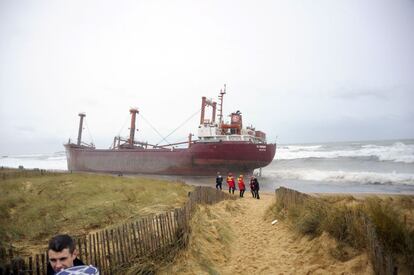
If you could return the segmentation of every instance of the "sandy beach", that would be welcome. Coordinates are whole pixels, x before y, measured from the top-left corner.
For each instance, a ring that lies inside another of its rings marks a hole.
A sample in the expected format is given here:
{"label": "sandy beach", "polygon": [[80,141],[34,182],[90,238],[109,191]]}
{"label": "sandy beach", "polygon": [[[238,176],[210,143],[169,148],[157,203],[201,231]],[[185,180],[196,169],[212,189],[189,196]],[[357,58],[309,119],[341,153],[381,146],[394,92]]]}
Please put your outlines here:
{"label": "sandy beach", "polygon": [[286,222],[280,221],[272,224],[272,220],[266,217],[266,209],[274,202],[275,196],[270,193],[263,193],[260,200],[253,199],[249,193],[245,193],[245,198],[234,201],[225,201],[213,206],[201,206],[193,221],[193,233],[190,239],[189,248],[178,257],[173,264],[161,270],[161,274],[177,273],[184,274],[331,274],[373,274],[372,268],[366,254],[348,249],[348,259],[341,261],[335,258],[336,241],[326,234],[313,239],[297,235]]}

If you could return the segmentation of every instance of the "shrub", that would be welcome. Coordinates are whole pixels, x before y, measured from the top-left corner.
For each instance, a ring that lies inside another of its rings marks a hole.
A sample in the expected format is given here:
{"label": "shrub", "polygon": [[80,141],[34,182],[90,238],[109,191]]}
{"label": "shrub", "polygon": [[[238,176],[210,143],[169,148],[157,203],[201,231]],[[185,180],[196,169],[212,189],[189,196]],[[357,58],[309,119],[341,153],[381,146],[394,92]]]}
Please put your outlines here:
{"label": "shrub", "polygon": [[288,214],[289,218],[293,219],[293,223],[294,223],[297,230],[303,234],[308,234],[314,236],[316,236],[322,233],[321,227],[321,223],[326,215],[327,210],[324,204],[317,200],[311,199],[305,201],[302,206],[295,207],[288,210]]}
{"label": "shrub", "polygon": [[361,207],[351,207],[344,205],[340,205],[328,208],[327,214],[322,223],[322,230],[328,232],[332,236],[339,241],[347,244],[353,247],[357,248],[361,248],[365,247],[366,239],[363,214]]}
{"label": "shrub", "polygon": [[389,200],[383,202],[377,198],[368,198],[366,202],[366,206],[367,212],[374,225],[376,229],[377,234],[379,238],[384,244],[386,248],[390,251],[399,253],[404,250],[403,246],[404,240],[404,233],[403,224],[398,220],[399,215],[397,211],[392,206]]}
{"label": "shrub", "polygon": [[401,220],[401,210],[393,205],[393,200],[386,200],[384,201],[378,198],[369,198],[366,203],[366,210],[374,225],[379,238],[389,252],[395,255],[400,254],[407,265],[408,264],[414,271],[414,264],[412,260],[414,257],[414,230],[407,227]]}

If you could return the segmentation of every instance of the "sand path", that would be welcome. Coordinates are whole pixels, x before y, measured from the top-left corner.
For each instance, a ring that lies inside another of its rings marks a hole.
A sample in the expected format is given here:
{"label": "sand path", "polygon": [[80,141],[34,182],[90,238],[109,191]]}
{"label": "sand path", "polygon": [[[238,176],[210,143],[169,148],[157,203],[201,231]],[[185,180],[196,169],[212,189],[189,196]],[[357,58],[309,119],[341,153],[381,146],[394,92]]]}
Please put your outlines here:
{"label": "sand path", "polygon": [[[325,234],[315,239],[311,239],[297,235],[285,222],[278,222],[272,226],[272,220],[264,219],[267,210],[274,201],[274,194],[261,194],[261,200],[253,199],[250,193],[246,193],[244,198],[233,201],[226,201],[213,206],[202,207],[199,212],[200,216],[195,223],[193,232],[187,252],[176,260],[173,267],[160,273],[199,274],[374,274],[365,254],[358,255],[347,261],[340,261],[332,256],[332,252],[336,247],[335,241]],[[227,228],[231,236],[230,241],[223,243],[223,225]]]}
{"label": "sand path", "polygon": [[265,218],[265,213],[274,200],[274,195],[268,194],[262,194],[260,200],[253,199],[249,193],[246,197],[238,201],[241,210],[239,214],[231,216],[229,223],[235,235],[235,238],[232,244],[230,261],[222,268],[223,274],[230,274],[320,274],[341,274],[370,273],[365,271],[367,262],[366,257],[362,256],[348,263],[344,263],[337,260],[330,256],[329,249],[335,249],[335,241],[324,235],[317,239],[312,240],[300,237],[293,232],[285,222],[278,222],[272,225],[271,220]]}
{"label": "sand path", "polygon": [[265,210],[270,206],[273,196],[262,194],[259,200],[252,198],[250,194],[246,194],[245,198],[241,199],[239,203],[240,209],[240,213],[236,213],[230,217],[229,223],[234,233],[234,240],[231,247],[231,255],[230,260],[223,268],[224,273],[253,274],[264,273],[275,274],[274,272],[282,273],[288,271],[285,269],[287,260],[292,261],[291,255],[296,255],[290,250],[298,248],[296,247],[293,239],[281,239],[286,236],[286,227],[279,223],[272,225],[271,222],[264,220]]}

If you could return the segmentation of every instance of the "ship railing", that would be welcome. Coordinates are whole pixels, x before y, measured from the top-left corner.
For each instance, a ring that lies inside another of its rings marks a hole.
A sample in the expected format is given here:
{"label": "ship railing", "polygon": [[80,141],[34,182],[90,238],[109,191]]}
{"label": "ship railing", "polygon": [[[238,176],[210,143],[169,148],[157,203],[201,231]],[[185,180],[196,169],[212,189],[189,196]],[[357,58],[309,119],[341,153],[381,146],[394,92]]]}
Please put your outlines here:
{"label": "ship railing", "polygon": [[69,138],[67,145],[73,145],[83,147],[91,148],[95,149],[95,145],[93,143],[89,143],[91,144],[81,141],[81,143],[79,146],[77,143],[73,143],[71,139]]}
{"label": "ship railing", "polygon": [[[171,149],[171,147],[179,145],[188,144],[189,142],[187,141],[180,142],[168,144],[159,145],[157,144],[151,144],[147,142],[137,141],[135,141],[133,142],[134,146],[130,145],[128,139],[120,138],[118,136],[118,139],[124,143],[114,146],[113,149],[134,149],[136,148],[135,145],[139,145],[141,148],[145,148],[146,150],[149,146],[150,147],[154,149]],[[194,141],[190,142],[192,143],[194,143]]]}
{"label": "ship railing", "polygon": [[197,141],[200,142],[213,142],[232,141],[239,141],[251,143],[256,144],[264,144],[267,142],[266,141],[260,138],[250,135],[218,135],[216,136],[208,136],[202,137]]}
{"label": "ship railing", "polygon": [[95,149],[95,145],[92,143],[89,144],[85,142],[81,142],[81,146],[90,148]]}

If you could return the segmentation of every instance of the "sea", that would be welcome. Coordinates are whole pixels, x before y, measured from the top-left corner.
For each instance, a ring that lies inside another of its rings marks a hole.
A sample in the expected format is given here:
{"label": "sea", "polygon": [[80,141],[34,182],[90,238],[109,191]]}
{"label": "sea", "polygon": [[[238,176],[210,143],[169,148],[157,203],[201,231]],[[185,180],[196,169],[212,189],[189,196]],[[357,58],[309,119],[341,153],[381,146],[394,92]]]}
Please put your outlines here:
{"label": "sea", "polygon": [[[255,172],[258,176],[262,192],[273,192],[281,186],[308,193],[347,193],[414,194],[414,139],[406,139],[402,140],[366,141],[302,144],[278,144],[276,155],[271,164]],[[67,171],[66,155],[64,151],[42,154],[8,155],[0,156],[0,166],[17,168],[21,165],[25,168],[35,168],[59,171]],[[210,177],[158,176],[164,179],[184,182],[195,185],[208,185],[215,186],[215,174]]]}

